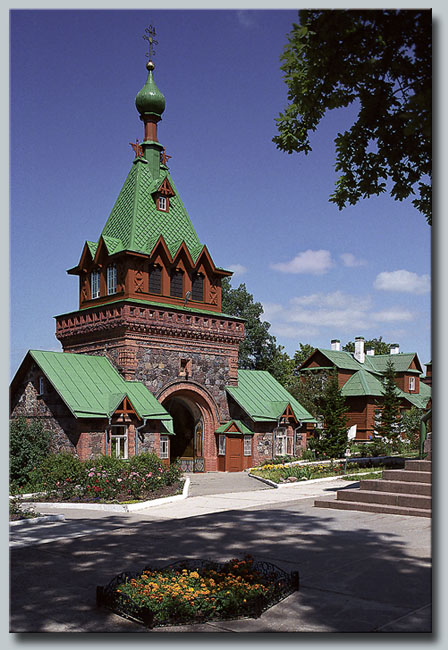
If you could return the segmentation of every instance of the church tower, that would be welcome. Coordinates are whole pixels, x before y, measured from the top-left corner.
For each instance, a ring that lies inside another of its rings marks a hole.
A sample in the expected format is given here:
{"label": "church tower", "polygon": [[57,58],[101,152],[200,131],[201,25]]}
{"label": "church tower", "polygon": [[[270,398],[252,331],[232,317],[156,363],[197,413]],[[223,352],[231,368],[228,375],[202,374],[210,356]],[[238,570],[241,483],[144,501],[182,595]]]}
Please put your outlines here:
{"label": "church tower", "polygon": [[168,165],[170,159],[158,138],[157,128],[165,108],[165,99],[154,81],[154,62],[148,60],[146,82],[136,97],[136,107],[144,126],[142,142],[131,143],[135,156],[126,179],[98,240],[85,242],[79,263],[67,272],[79,276],[79,309],[56,317],[56,334],[65,352],[107,356],[125,380],[142,381],[172,416],[176,433],[172,443],[171,457],[181,458],[186,470],[212,471],[217,469],[217,428],[231,418],[225,387],[238,386],[238,347],[244,336],[244,321],[221,313],[221,280],[233,273],[216,266],[206,246],[200,242],[173,181]]}

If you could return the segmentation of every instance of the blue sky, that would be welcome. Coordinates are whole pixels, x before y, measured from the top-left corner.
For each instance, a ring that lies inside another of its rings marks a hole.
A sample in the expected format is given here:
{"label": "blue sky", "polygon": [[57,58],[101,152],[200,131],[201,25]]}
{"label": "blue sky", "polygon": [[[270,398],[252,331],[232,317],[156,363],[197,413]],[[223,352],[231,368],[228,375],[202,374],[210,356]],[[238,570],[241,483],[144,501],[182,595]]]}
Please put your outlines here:
{"label": "blue sky", "polygon": [[431,359],[430,287],[431,231],[422,215],[408,201],[396,202],[386,196],[370,199],[340,211],[328,201],[337,177],[334,171],[334,136],[349,126],[355,109],[332,111],[312,138],[313,151],[309,156],[283,154],[274,146],[275,118],[285,108],[287,91],[280,69],[280,56],[297,13],[293,10],[75,10],[19,10],[11,13],[10,52],[10,260],[11,374],[15,372],[28,349],[59,349],[53,316],[78,308],[78,279],[65,273],[78,262],[85,239],[97,240],[132,164],[133,152],[128,143],[144,135],[134,101],[146,78],[144,29],[152,22],[157,30],[155,81],[166,97],[166,109],[157,135],[171,157],[170,171],[197,232],[218,266],[234,269],[233,287],[242,282],[263,306],[273,334],[291,356],[300,342],[328,348],[332,338],[340,338],[343,344],[356,336],[377,337],[400,344],[401,351],[417,351],[423,364]]}

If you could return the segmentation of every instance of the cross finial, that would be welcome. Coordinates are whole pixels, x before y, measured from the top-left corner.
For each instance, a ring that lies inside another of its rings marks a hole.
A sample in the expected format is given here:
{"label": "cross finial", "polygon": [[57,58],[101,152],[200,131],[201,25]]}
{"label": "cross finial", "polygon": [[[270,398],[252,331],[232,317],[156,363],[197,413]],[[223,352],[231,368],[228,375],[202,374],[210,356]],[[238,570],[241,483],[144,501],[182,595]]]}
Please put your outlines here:
{"label": "cross finial", "polygon": [[147,59],[151,60],[155,53],[154,48],[155,45],[158,45],[158,41],[155,39],[156,33],[155,28],[150,24],[149,27],[145,29],[146,35],[143,35],[143,39],[148,41],[149,45],[149,50],[147,55],[146,53]]}

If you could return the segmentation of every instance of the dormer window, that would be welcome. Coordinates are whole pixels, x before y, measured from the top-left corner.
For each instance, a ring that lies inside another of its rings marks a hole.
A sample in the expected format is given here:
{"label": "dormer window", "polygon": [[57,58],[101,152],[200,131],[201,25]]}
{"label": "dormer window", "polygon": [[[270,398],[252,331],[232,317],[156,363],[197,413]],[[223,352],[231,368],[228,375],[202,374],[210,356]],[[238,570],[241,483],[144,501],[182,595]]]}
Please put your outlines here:
{"label": "dormer window", "polygon": [[160,211],[168,212],[169,206],[169,198],[164,196],[159,196],[157,199],[157,209]]}
{"label": "dormer window", "polygon": [[203,301],[203,291],[204,277],[200,274],[196,274],[198,275],[193,276],[192,285],[192,299],[196,301]]}
{"label": "dormer window", "polygon": [[115,264],[114,264],[107,267],[107,295],[111,295],[116,293],[117,289],[117,270]]}
{"label": "dormer window", "polygon": [[150,267],[149,272],[149,292],[155,294],[161,294],[161,287],[162,271],[160,266],[156,265]]}
{"label": "dormer window", "polygon": [[91,299],[99,298],[100,294],[100,274],[99,270],[96,270],[91,272]]}
{"label": "dormer window", "polygon": [[409,391],[415,391],[415,377],[409,377]]}
{"label": "dormer window", "polygon": [[170,286],[170,296],[172,297],[183,298],[183,272],[180,270],[176,270],[171,273]]}

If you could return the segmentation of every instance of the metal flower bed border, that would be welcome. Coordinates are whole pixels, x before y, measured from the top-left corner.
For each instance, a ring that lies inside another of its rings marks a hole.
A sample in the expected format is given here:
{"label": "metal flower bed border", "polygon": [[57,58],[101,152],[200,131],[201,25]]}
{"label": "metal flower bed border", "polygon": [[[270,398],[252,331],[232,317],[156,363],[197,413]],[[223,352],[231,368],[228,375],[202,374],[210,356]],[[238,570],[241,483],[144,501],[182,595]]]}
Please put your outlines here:
{"label": "metal flower bed border", "polygon": [[211,565],[220,570],[227,562],[220,562],[213,560],[200,560],[188,559],[177,561],[161,567],[147,566],[138,572],[124,572],[119,574],[105,586],[96,586],[96,599],[97,607],[103,607],[122,617],[143,625],[148,628],[174,626],[189,624],[199,624],[215,620],[235,620],[251,618],[258,618],[263,612],[284,599],[299,589],[299,575],[297,571],[289,573],[266,561],[254,560],[252,567],[266,577],[275,575],[276,577],[266,594],[260,596],[242,613],[231,615],[217,615],[195,618],[185,617],[174,622],[154,623],[154,614],[146,607],[140,608],[135,605],[130,597],[125,594],[116,592],[117,586],[125,581],[139,578],[145,570],[161,571],[173,569],[201,570]]}

